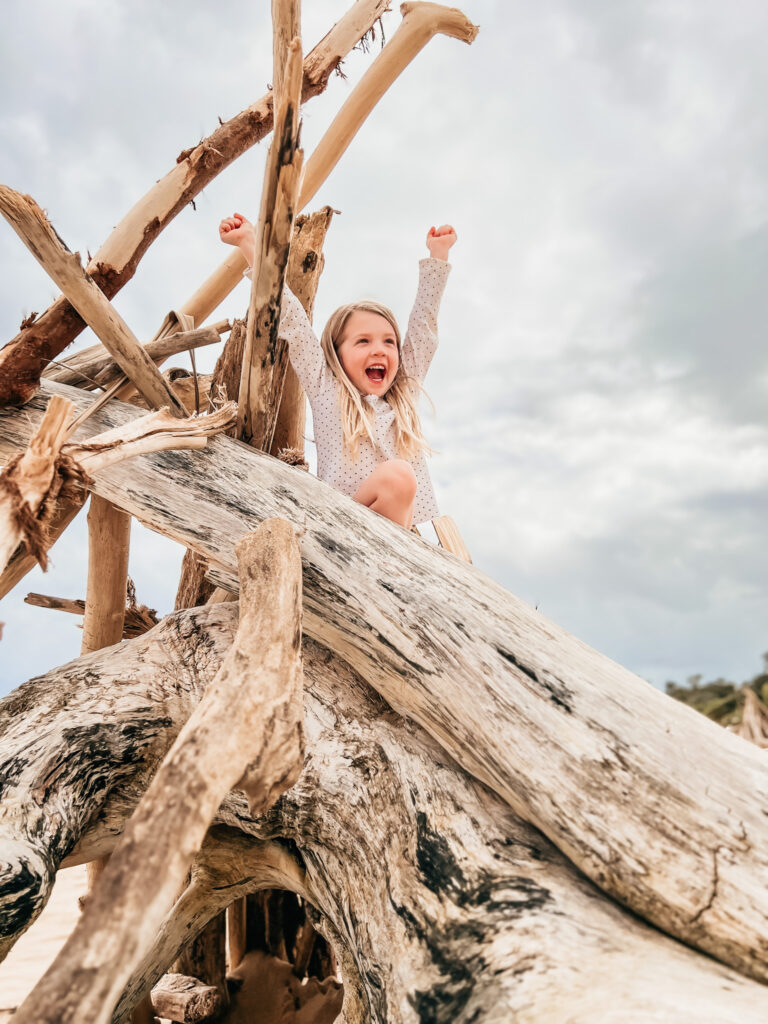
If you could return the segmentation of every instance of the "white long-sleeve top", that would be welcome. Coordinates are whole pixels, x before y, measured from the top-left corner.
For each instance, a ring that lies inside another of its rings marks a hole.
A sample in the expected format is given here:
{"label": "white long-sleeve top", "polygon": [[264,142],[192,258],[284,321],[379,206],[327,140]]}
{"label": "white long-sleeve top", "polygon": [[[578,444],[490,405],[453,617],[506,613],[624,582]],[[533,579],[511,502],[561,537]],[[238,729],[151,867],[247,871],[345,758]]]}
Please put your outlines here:
{"label": "white long-sleeve top", "polygon": [[[383,396],[367,395],[362,397],[375,411],[373,430],[376,446],[366,437],[361,438],[357,455],[353,456],[344,442],[339,401],[341,385],[327,363],[319,342],[301,304],[286,286],[283,296],[279,333],[288,342],[290,359],[312,408],[319,477],[352,498],[365,480],[379,464],[389,459],[402,458],[396,449],[394,411]],[[437,347],[437,315],[450,268],[446,261],[433,258],[420,260],[418,289],[399,357],[406,373],[422,384]],[[418,484],[414,506],[414,523],[423,523],[439,515],[437,504],[424,456],[421,452],[409,460]]]}

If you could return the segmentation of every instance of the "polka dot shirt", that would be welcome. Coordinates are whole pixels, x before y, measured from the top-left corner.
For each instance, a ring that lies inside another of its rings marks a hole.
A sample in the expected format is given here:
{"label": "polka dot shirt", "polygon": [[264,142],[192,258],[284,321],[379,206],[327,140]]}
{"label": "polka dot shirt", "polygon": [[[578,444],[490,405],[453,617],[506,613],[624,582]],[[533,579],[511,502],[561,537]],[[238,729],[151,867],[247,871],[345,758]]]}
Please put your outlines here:
{"label": "polka dot shirt", "polygon": [[[373,431],[376,442],[375,448],[367,437],[361,438],[357,455],[353,457],[344,443],[339,402],[341,386],[326,360],[317,337],[300,303],[286,286],[283,293],[280,334],[288,343],[291,362],[310,402],[312,410],[318,462],[318,477],[352,498],[378,464],[390,459],[401,458],[397,451],[395,439],[394,411],[383,397],[368,395],[363,398],[375,411]],[[433,258],[420,260],[418,291],[401,349],[401,362],[406,373],[422,383],[437,348],[437,315],[450,268],[446,261]],[[422,523],[440,515],[423,452],[409,460],[418,484],[414,508],[414,523]]]}

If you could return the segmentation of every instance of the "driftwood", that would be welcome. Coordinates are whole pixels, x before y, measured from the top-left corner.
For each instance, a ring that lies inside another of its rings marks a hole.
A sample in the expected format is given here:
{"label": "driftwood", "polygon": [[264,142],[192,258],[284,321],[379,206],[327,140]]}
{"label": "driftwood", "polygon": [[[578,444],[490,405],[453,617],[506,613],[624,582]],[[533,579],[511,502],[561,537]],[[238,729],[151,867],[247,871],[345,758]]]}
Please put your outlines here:
{"label": "driftwood", "polygon": [[167,405],[179,416],[186,414],[184,409],[128,326],[82,267],[79,255],[69,251],[33,199],[0,184],[0,211],[41,265],[55,282],[86,323],[91,327],[137,389],[156,409]]}
{"label": "driftwood", "polygon": [[[0,565],[3,569],[23,539],[31,553],[45,569],[47,550],[51,542],[48,527],[58,501],[68,505],[89,485],[89,475],[136,455],[181,448],[203,448],[210,436],[226,428],[232,420],[235,410],[231,403],[211,415],[180,419],[163,410],[139,418],[126,427],[108,431],[80,442],[64,442],[71,432],[71,415],[75,405],[65,397],[54,396],[36,434],[30,441],[29,449],[15,457],[0,477]],[[70,389],[74,395],[81,395],[76,389]]]}
{"label": "driftwood", "polygon": [[[96,387],[107,388],[123,376],[122,372],[102,345],[98,344],[79,352],[59,363],[49,365],[43,373],[44,378],[90,390]],[[176,332],[148,342],[142,347],[157,366],[171,356],[186,351],[218,343],[222,335],[232,328],[228,320],[195,330]]]}
{"label": "driftwood", "polygon": [[[216,438],[204,452],[165,454],[161,460],[137,459],[128,467],[114,466],[94,481],[94,490],[151,526],[216,563],[218,581],[236,590],[234,542],[264,518],[279,515],[303,527],[304,631],[344,656],[397,711],[421,723],[465,769],[499,793],[523,817],[540,827],[569,858],[610,894],[664,930],[759,978],[766,977],[765,942],[768,931],[768,828],[763,811],[768,785],[768,767],[761,752],[714,725],[575,639],[469,565],[413,536],[311,477],[226,438]],[[21,416],[8,410],[0,413],[0,458],[23,446],[42,404],[36,399]],[[133,411],[117,406],[98,416],[101,422],[129,422]],[[76,397],[77,390],[46,384]]]}
{"label": "driftwood", "polygon": [[88,514],[89,548],[87,595],[83,626],[81,653],[86,654],[119,642],[123,635],[126,603],[131,520],[129,515],[97,495],[92,495]]}
{"label": "driftwood", "polygon": [[[380,53],[369,72],[357,86],[307,162],[296,211],[301,210],[310,202],[339,160],[380,97],[434,34],[443,33],[470,43],[478,30],[460,11],[437,4],[420,2],[402,4],[403,22],[393,38]],[[240,250],[234,250],[181,308],[184,312],[192,315],[196,322],[211,314],[239,282],[247,266]]]}
{"label": "driftwood", "polygon": [[154,940],[156,929],[170,907],[222,798],[237,783],[246,791],[253,813],[263,813],[297,778],[302,766],[302,689],[299,651],[301,581],[299,551],[292,526],[280,521],[268,522],[238,544],[241,585],[241,618],[236,638],[206,694],[182,729],[128,825],[120,847],[107,864],[75,930],[48,971],[17,1012],[18,1024],[38,1024],[84,1020],[107,1024],[130,974]]}
{"label": "driftwood", "polygon": [[[312,214],[300,216],[296,219],[286,274],[286,280],[312,322],[315,296],[324,265],[323,245],[334,211],[327,206]],[[289,362],[286,370],[271,450],[275,456],[287,448],[304,453],[304,435],[306,419],[306,399],[295,372]]]}
{"label": "driftwood", "polygon": [[211,1019],[221,1010],[221,1000],[215,987],[203,985],[194,977],[171,973],[164,976],[152,991],[152,1005],[157,1015],[179,1024],[194,1024]]}
{"label": "driftwood", "polygon": [[[123,1021],[138,996],[156,983],[185,941],[233,899],[266,886],[296,890],[317,909],[317,925],[335,944],[345,980],[345,1020],[416,1024],[420,1020],[457,1022],[528,1020],[550,1024],[621,1020],[716,1021],[720,1024],[757,1024],[764,1019],[765,988],[673,941],[618,908],[493,793],[469,779],[422,729],[395,716],[350,668],[328,650],[305,641],[307,760],[297,784],[265,815],[254,819],[242,794],[230,793],[193,866],[190,884],[169,911],[121,999],[115,1021]],[[26,784],[4,793],[4,834],[14,820],[27,829],[29,820],[16,806],[16,794],[29,792],[40,772],[49,775],[26,848],[54,870],[63,854],[64,834],[71,864],[86,856],[107,854],[172,738],[188,720],[229,650],[239,621],[236,605],[222,604],[174,614],[144,637],[84,658],[26,684],[0,704],[6,727],[6,755]],[[71,757],[60,762],[55,753],[66,749]],[[101,787],[89,784],[97,772]]]}
{"label": "driftwood", "polygon": [[46,522],[62,489],[72,489],[72,481],[80,485],[85,477],[69,459],[63,466],[61,451],[69,435],[69,423],[73,408],[72,403],[65,398],[54,396],[26,450],[17,456],[0,477],[0,570],[4,568],[21,541],[25,541],[29,550],[45,569],[46,562]]}
{"label": "driftwood", "polygon": [[[156,625],[158,621],[157,613],[145,605],[128,605],[124,610],[124,624],[122,638],[129,639],[143,634]],[[35,607],[59,611],[82,616],[85,611],[85,600],[62,598],[35,593],[28,593],[24,599],[25,603]]]}
{"label": "driftwood", "polygon": [[301,79],[301,43],[298,37],[299,15],[297,2],[274,3],[273,4],[275,91],[276,103],[275,126],[265,168],[259,219],[256,227],[253,277],[238,400],[237,437],[267,452],[272,442],[287,362],[286,346],[278,342],[281,300],[303,160],[303,151],[299,149],[299,114]]}
{"label": "driftwood", "polygon": [[[181,154],[171,171],[149,190],[120,222],[86,267],[88,274],[110,300],[130,280],[148,247],[174,218],[226,166],[269,133],[272,127],[272,96],[268,94],[222,125],[203,141]],[[83,330],[85,323],[65,298],[61,297],[39,317],[22,327],[20,332],[0,353],[0,404],[23,404],[36,392],[42,370],[50,359],[56,358]],[[388,7],[388,0],[358,0],[304,59],[303,102],[324,91],[330,77],[353,47],[368,34]],[[197,323],[201,323],[220,302],[220,298],[207,299],[203,293],[207,285],[196,294]]]}
{"label": "driftwood", "polygon": [[330,174],[372,110],[387,90],[417,55],[435,35],[442,34],[471,44],[479,31],[460,10],[428,2],[408,2],[401,5],[402,22],[393,36],[364,75],[338,113],[307,162],[299,200],[299,209],[303,209],[312,199]]}

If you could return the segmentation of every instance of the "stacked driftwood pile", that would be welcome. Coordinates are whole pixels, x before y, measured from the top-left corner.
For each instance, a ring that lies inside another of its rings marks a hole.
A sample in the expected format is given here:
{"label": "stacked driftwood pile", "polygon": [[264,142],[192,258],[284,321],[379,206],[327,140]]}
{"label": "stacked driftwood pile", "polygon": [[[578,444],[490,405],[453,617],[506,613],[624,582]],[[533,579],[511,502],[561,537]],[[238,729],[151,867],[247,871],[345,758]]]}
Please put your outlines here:
{"label": "stacked driftwood pile", "polygon": [[[401,23],[302,170],[297,113],[386,9],[386,0],[360,0],[302,62],[297,3],[274,1],[275,90],[192,149],[124,219],[84,272],[31,199],[0,189],[1,210],[64,293],[0,352],[0,595],[18,583],[91,496],[89,570],[82,658],[22,685],[0,704],[0,945],[6,951],[42,909],[60,866],[90,862],[95,882],[75,932],[14,1019],[20,1023],[150,1020],[153,1010],[180,1021],[210,1018],[226,1010],[225,955],[233,968],[250,947],[282,954],[299,974],[340,974],[344,988],[343,1020],[381,1022],[764,1021],[768,967],[768,772],[763,752],[707,721],[580,643],[464,562],[391,524],[268,453],[302,447],[304,402],[275,330],[284,277],[311,312],[331,210],[296,219],[388,85],[436,31],[470,41],[476,31],[460,12],[424,3],[404,4]],[[257,262],[247,323],[233,326],[211,381],[159,373],[157,364],[182,347],[218,339],[229,325],[200,326],[243,273],[238,251],[143,347],[109,304],[155,236],[213,175],[273,127],[257,237]],[[131,638],[124,641],[128,545],[132,516],[188,549],[175,612],[156,624],[133,603]],[[88,322],[104,345],[46,369]]]}

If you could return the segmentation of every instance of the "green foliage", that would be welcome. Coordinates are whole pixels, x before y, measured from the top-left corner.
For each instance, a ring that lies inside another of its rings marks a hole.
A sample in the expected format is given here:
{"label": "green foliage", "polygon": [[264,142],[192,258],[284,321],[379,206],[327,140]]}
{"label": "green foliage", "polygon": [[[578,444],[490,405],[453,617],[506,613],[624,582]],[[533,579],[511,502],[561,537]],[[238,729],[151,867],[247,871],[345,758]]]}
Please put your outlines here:
{"label": "green foliage", "polygon": [[703,683],[701,674],[688,677],[685,686],[669,680],[664,689],[668,695],[692,707],[696,710],[724,726],[740,724],[745,699],[743,690],[748,687],[753,691],[760,701],[768,707],[768,652],[763,655],[764,669],[751,679],[739,684],[720,678],[710,682]]}

